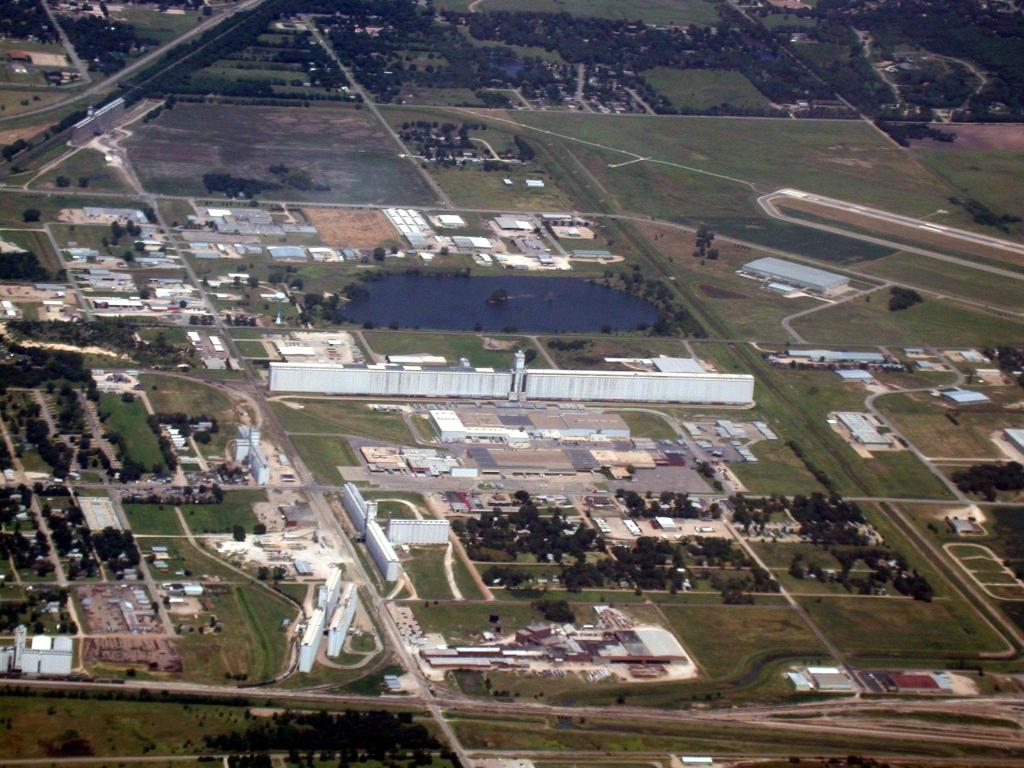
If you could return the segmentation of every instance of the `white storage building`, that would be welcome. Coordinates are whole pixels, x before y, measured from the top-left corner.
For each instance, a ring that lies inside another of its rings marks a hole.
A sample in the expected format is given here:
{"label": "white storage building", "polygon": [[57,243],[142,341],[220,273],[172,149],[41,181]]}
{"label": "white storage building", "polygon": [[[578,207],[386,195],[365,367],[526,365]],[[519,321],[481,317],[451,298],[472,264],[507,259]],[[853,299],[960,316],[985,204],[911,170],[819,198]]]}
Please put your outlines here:
{"label": "white storage building", "polygon": [[352,483],[346,483],[342,490],[341,497],[342,504],[350,520],[360,534],[364,533],[368,521],[374,520],[376,516],[376,501],[367,502],[363,497],[357,486]]}
{"label": "white storage building", "polygon": [[393,519],[388,522],[387,538],[394,545],[428,545],[447,544],[449,537],[450,522],[446,520],[434,519],[417,520],[407,519]]}
{"label": "white storage building", "polygon": [[316,392],[329,394],[428,397],[475,397],[499,399],[508,397],[512,389],[512,371],[499,371],[489,368],[427,368],[381,364],[358,365],[292,363],[270,363],[270,391]]}
{"label": "white storage building", "polygon": [[314,664],[323,634],[326,615],[321,608],[315,609],[307,624],[299,644],[298,671],[304,673],[310,672]]}
{"label": "white storage building", "polygon": [[387,582],[397,581],[399,569],[399,559],[385,533],[376,521],[370,521],[366,528],[366,546],[383,579]]}
{"label": "white storage building", "polygon": [[844,290],[849,284],[848,277],[809,266],[773,257],[766,257],[749,262],[743,266],[742,272],[756,277],[783,282],[788,285],[813,291],[827,295],[833,295]]}
{"label": "white storage building", "polygon": [[356,611],[358,600],[358,594],[354,583],[347,583],[341,593],[328,625],[328,637],[327,656],[334,657],[339,655],[349,630]]}
{"label": "white storage building", "polygon": [[542,400],[670,402],[701,403],[745,404],[753,401],[754,377],[746,374],[726,374],[696,373],[682,374],[653,372],[532,369],[526,375],[524,392],[527,397]]}
{"label": "white storage building", "polygon": [[28,642],[26,626],[17,626],[15,633],[15,645],[0,648],[0,673],[18,672],[31,675],[68,675],[72,672],[73,654],[73,641],[71,637],[61,636],[36,635]]}

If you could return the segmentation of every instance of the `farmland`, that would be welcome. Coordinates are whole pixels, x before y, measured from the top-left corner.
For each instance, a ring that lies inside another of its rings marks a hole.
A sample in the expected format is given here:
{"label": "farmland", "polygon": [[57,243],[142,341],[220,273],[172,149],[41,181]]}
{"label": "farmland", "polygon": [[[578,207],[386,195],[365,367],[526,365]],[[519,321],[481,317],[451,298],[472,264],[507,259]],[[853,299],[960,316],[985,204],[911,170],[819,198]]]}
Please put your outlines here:
{"label": "farmland", "polygon": [[306,171],[315,187],[311,189],[282,188],[265,195],[319,202],[369,202],[411,205],[431,202],[432,195],[410,162],[400,159],[395,147],[369,113],[348,107],[312,107],[305,109],[230,107],[214,105],[183,105],[162,114],[159,119],[140,128],[127,144],[129,155],[146,189],[166,194],[205,194],[202,177],[207,173],[229,173],[236,177],[276,183],[269,167],[275,164]]}

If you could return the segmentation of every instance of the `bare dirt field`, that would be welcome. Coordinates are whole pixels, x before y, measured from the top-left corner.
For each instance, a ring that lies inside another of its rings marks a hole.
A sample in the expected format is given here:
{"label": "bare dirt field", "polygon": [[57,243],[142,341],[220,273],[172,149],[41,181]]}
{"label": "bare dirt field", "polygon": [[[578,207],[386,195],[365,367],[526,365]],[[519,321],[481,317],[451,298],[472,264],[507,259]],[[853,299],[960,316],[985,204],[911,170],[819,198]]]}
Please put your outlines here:
{"label": "bare dirt field", "polygon": [[398,234],[385,215],[377,210],[360,211],[325,208],[302,208],[303,212],[310,224],[316,228],[324,244],[332,247],[373,248],[398,239]]}
{"label": "bare dirt field", "polygon": [[313,202],[358,202],[415,205],[430,203],[434,196],[411,163],[399,157],[397,148],[370,113],[345,106],[320,106],[308,108],[279,108],[202,104],[189,104],[166,110],[157,120],[134,129],[134,134],[124,145],[143,185],[149,191],[170,194],[207,194],[203,179],[205,173],[218,173],[275,184],[282,181],[268,170],[274,164],[307,174],[314,188],[302,188],[286,184],[259,192],[260,198]]}
{"label": "bare dirt field", "polygon": [[171,673],[179,673],[183,671],[182,659],[177,649],[175,640],[167,638],[134,638],[123,637],[115,638],[85,638],[83,661],[87,664],[141,665],[152,671]]}
{"label": "bare dirt field", "polygon": [[955,133],[957,138],[954,142],[941,142],[929,140],[914,143],[914,148],[954,150],[993,150],[1024,151],[1024,124],[943,124],[936,127],[944,131]]}

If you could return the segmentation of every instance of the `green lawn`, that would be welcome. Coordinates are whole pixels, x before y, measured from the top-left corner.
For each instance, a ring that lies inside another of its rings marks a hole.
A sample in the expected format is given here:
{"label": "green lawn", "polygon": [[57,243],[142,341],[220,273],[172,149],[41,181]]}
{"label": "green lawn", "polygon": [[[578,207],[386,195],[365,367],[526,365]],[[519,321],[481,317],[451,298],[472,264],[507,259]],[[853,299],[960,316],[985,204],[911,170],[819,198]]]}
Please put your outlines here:
{"label": "green lawn", "polygon": [[120,434],[123,438],[127,456],[142,465],[146,471],[166,471],[166,465],[157,437],[150,428],[147,422],[147,413],[141,400],[137,399],[131,402],[124,402],[119,394],[101,394],[99,406],[100,417],[106,417],[104,423],[108,432]]}
{"label": "green lawn", "polygon": [[[466,169],[443,168],[430,168],[431,175],[457,205],[512,210],[561,210],[571,206],[571,200],[552,175],[544,171],[505,170],[498,172],[488,172],[468,166]],[[545,182],[545,188],[527,188],[524,181],[528,178],[539,178]],[[511,178],[514,183],[512,187],[503,183],[503,178]]]}
{"label": "green lawn", "polygon": [[751,493],[771,495],[776,494],[787,495],[820,492],[824,490],[809,472],[800,460],[782,440],[757,442],[751,449],[759,461],[755,463],[741,463],[730,466],[733,472]]}
{"label": "green lawn", "polygon": [[771,111],[771,103],[741,73],[730,70],[702,69],[677,69],[658,67],[642,74],[648,84],[667,98],[676,109],[683,111],[704,111],[721,106],[750,110]]}
{"label": "green lawn", "polygon": [[673,440],[678,437],[675,429],[662,418],[651,413],[623,410],[614,412],[621,416],[629,427],[633,437],[644,437],[656,440],[668,439]]}
{"label": "green lawn", "polygon": [[[628,4],[611,0],[484,0],[477,8],[481,11],[500,11],[567,13],[578,16],[590,16],[613,19],[642,20],[648,24],[713,25],[718,22],[719,18],[713,3],[702,0],[631,0]],[[465,9],[463,0],[444,0],[441,6]]]}
{"label": "green lawn", "polygon": [[[481,641],[483,631],[498,632],[497,626],[502,634],[508,634],[542,617],[528,602],[499,602],[469,604],[461,602],[437,603],[414,603],[410,604],[421,627],[425,633],[440,633],[450,642],[460,642]],[[496,625],[488,621],[493,614],[499,619]]]}
{"label": "green lawn", "polygon": [[[240,580],[242,577],[220,563],[218,559],[207,551],[201,551],[184,539],[178,538],[155,538],[145,537],[137,541],[141,553],[145,557],[150,554],[154,546],[167,547],[167,570],[159,570],[150,565],[150,571],[158,581],[179,581],[183,578],[188,578],[203,581],[212,580],[223,581]],[[176,574],[180,571],[185,571],[184,577]]]}

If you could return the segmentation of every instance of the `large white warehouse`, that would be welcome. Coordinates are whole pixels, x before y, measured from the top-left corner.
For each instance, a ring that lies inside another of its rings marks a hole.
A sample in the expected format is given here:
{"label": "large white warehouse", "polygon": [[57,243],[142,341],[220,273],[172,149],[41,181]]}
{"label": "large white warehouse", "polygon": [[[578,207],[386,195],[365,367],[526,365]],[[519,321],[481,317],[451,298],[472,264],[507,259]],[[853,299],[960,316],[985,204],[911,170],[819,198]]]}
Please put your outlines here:
{"label": "large white warehouse", "polygon": [[510,370],[498,371],[488,368],[445,368],[380,364],[358,365],[299,363],[270,363],[270,391],[310,392],[347,395],[371,395],[425,397],[476,397],[492,399],[507,398],[512,390],[513,374]]}
{"label": "large white warehouse", "polygon": [[309,673],[313,668],[323,634],[326,615],[323,609],[314,610],[307,624],[299,643],[298,671],[302,673]]}
{"label": "large white warehouse", "polygon": [[542,400],[663,402],[745,404],[753,400],[754,378],[747,374],[673,373],[630,371],[547,370],[529,370],[526,376],[524,393],[527,397]]}
{"label": "large white warehouse", "polygon": [[444,544],[448,543],[450,525],[449,521],[436,519],[415,520],[411,519],[393,519],[388,522],[387,538],[394,545],[429,545]]}
{"label": "large white warehouse", "polygon": [[746,374],[725,374],[698,372],[557,370],[525,370],[523,354],[516,354],[516,370],[457,368],[424,368],[417,366],[315,364],[307,363],[270,363],[270,390],[275,391],[314,392],[332,394],[520,400],[530,398],[546,400],[660,402],[742,405],[753,401],[754,378]]}
{"label": "large white warehouse", "polygon": [[376,521],[369,521],[366,530],[366,543],[367,549],[385,582],[392,582],[398,580],[399,566],[399,559],[396,553],[383,530]]}
{"label": "large white warehouse", "polygon": [[0,648],[0,672],[6,673],[15,672],[33,675],[69,675],[72,669],[73,655],[73,641],[71,637],[61,636],[36,635],[28,642],[26,626],[21,625],[15,629],[15,645]]}
{"label": "large white warehouse", "polygon": [[354,583],[347,583],[342,591],[336,607],[328,625],[328,637],[327,656],[334,657],[339,655],[355,614],[357,606],[358,594]]}

